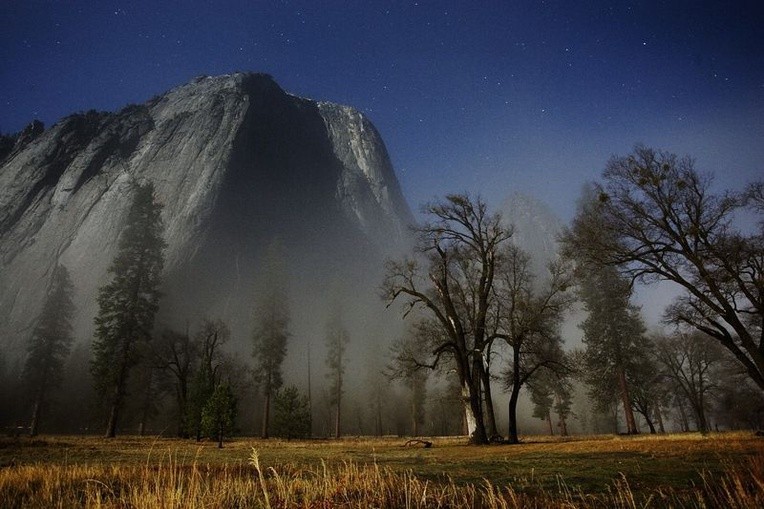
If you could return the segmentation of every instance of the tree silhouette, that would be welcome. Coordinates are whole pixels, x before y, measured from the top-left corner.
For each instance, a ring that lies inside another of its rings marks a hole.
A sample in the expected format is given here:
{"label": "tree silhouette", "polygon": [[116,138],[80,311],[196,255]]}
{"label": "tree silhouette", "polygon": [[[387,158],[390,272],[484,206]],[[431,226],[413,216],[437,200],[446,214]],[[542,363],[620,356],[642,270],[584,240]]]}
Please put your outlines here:
{"label": "tree silhouette", "polygon": [[98,298],[99,312],[95,319],[96,329],[91,367],[97,389],[110,409],[105,437],[114,437],[126,394],[127,381],[131,370],[139,361],[151,336],[160,296],[159,288],[163,262],[163,250],[166,245],[162,237],[161,206],[155,201],[153,184],[148,183],[143,185],[133,184],[133,199],[118,246],[118,252],[108,271],[112,276],[112,280],[100,289]]}
{"label": "tree silhouette", "polygon": [[74,312],[72,297],[73,286],[66,268],[59,264],[53,271],[52,283],[37,324],[33,331],[27,350],[28,356],[24,366],[23,379],[32,396],[33,409],[29,432],[32,437],[38,433],[42,413],[49,391],[61,382],[64,362],[68,356],[73,341],[71,320]]}

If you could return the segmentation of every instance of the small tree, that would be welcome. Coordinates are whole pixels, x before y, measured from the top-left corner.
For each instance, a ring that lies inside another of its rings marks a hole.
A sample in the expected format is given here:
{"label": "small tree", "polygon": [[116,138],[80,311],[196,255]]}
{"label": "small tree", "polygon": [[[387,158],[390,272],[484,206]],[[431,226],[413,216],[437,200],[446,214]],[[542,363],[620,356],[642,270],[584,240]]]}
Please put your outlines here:
{"label": "small tree", "polygon": [[310,436],[311,424],[311,418],[309,404],[307,396],[300,395],[298,389],[294,386],[289,386],[276,393],[274,400],[274,408],[273,425],[274,435],[289,440],[293,438],[306,438]]}
{"label": "small tree", "polygon": [[191,435],[188,420],[188,409],[189,393],[194,373],[194,367],[199,354],[197,342],[191,339],[188,332],[182,333],[171,330],[164,330],[155,345],[154,356],[157,368],[166,373],[170,373],[173,380],[172,384],[178,410],[177,436],[187,438]]}
{"label": "small tree", "polygon": [[23,379],[32,396],[33,410],[29,432],[32,437],[38,433],[41,414],[49,391],[61,381],[64,362],[69,353],[73,338],[71,321],[74,310],[71,294],[73,287],[66,268],[59,264],[54,270],[50,289],[37,324],[32,333],[31,339],[27,348],[28,356],[24,366]]}
{"label": "small tree", "polygon": [[95,321],[96,328],[91,369],[98,392],[107,402],[109,409],[106,437],[115,437],[120,412],[123,406],[128,378],[131,370],[139,361],[145,346],[150,340],[160,296],[159,288],[163,262],[163,250],[166,244],[162,238],[161,207],[155,200],[153,184],[133,185],[133,199],[128,215],[125,228],[119,240],[118,253],[109,269],[113,277],[110,283],[100,289],[98,299],[99,311]]}
{"label": "small tree", "polygon": [[205,405],[212,396],[216,388],[220,383],[220,372],[222,364],[222,355],[220,350],[230,337],[230,330],[222,320],[215,320],[205,319],[195,338],[196,346],[199,350],[199,364],[195,371],[189,393],[189,399],[187,403],[188,415],[187,421],[191,431],[195,432],[197,442],[201,439],[204,429],[202,422]]}
{"label": "small tree", "polygon": [[204,434],[216,439],[218,443],[218,448],[223,448],[223,436],[230,436],[234,430],[235,420],[237,412],[237,400],[229,384],[223,383],[217,385],[202,409],[202,417],[201,424]]}
{"label": "small tree", "polygon": [[657,343],[657,359],[663,366],[667,375],[676,386],[691,408],[694,415],[698,431],[705,434],[709,429],[706,414],[709,407],[711,395],[717,387],[713,372],[724,362],[724,353],[721,346],[709,336],[696,332],[691,334],[679,332],[673,336],[658,338]]}
{"label": "small tree", "polygon": [[326,363],[329,370],[327,374],[330,381],[330,404],[335,407],[335,438],[341,437],[341,406],[344,389],[344,375],[346,364],[345,354],[349,340],[349,334],[342,322],[341,316],[339,311],[335,311],[330,318],[327,324],[325,340],[327,349]]}
{"label": "small tree", "polygon": [[549,265],[549,278],[539,288],[534,282],[534,278],[529,269],[529,256],[517,247],[511,246],[506,250],[498,271],[497,304],[495,314],[495,331],[491,336],[505,340],[511,352],[511,360],[506,371],[506,384],[511,393],[508,408],[509,422],[509,443],[518,443],[517,408],[521,388],[541,369],[552,370],[561,376],[569,371],[562,349],[562,341],[559,331],[564,313],[573,301],[572,292],[568,291],[572,283],[572,274],[565,264],[556,262]]}

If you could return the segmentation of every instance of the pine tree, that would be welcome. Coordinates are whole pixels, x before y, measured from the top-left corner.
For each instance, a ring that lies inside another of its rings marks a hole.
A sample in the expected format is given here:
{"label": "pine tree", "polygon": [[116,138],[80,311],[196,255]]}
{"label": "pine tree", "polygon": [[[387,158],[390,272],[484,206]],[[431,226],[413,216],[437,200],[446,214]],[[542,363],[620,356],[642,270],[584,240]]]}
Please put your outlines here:
{"label": "pine tree", "polygon": [[623,406],[628,434],[635,434],[639,432],[632,408],[633,403],[628,380],[630,371],[635,370],[634,361],[640,358],[640,348],[644,348],[644,326],[638,309],[630,304],[631,290],[628,282],[612,267],[589,267],[579,274],[581,285],[581,294],[588,316],[581,326],[584,334],[583,341],[585,346],[584,361],[585,365],[584,378],[590,388],[589,394],[600,409],[604,409],[618,398]]}
{"label": "pine tree", "polygon": [[237,400],[229,384],[225,383],[221,383],[216,386],[212,394],[205,404],[202,411],[202,428],[205,434],[216,439],[218,443],[218,448],[222,448],[223,440],[224,436],[229,435],[233,432],[237,411]]}
{"label": "pine tree", "polygon": [[311,424],[311,416],[307,396],[301,396],[298,390],[295,386],[289,386],[275,394],[274,402],[274,417],[273,426],[275,435],[289,440],[293,438],[305,438],[310,436]]}
{"label": "pine tree", "polygon": [[126,386],[130,371],[138,362],[150,339],[160,296],[159,288],[163,262],[163,250],[166,244],[162,238],[161,207],[155,200],[153,184],[134,185],[132,202],[128,215],[125,228],[119,240],[118,253],[108,271],[114,276],[109,283],[100,289],[98,298],[99,312],[95,320],[96,328],[91,369],[97,389],[110,409],[105,437],[114,437],[126,394]]}
{"label": "pine tree", "polygon": [[61,382],[65,359],[69,354],[73,338],[71,321],[74,310],[71,293],[73,288],[67,269],[59,264],[54,270],[51,287],[27,349],[28,354],[23,373],[24,382],[32,396],[33,410],[29,432],[32,437],[38,433],[41,415],[50,389]]}
{"label": "pine tree", "polygon": [[264,396],[263,420],[261,430],[261,438],[268,438],[271,402],[271,398],[283,383],[281,367],[286,356],[288,338],[289,312],[284,283],[286,272],[283,268],[281,261],[283,257],[278,244],[274,243],[270,247],[266,256],[267,279],[264,298],[260,304],[257,313],[257,324],[253,333],[253,356],[255,360],[255,377]]}

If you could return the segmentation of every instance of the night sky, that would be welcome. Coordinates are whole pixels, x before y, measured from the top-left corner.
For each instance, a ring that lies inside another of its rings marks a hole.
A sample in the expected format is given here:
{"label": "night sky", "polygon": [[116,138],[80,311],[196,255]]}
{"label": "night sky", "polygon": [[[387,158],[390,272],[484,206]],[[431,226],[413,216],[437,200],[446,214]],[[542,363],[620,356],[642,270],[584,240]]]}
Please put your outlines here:
{"label": "night sky", "polygon": [[480,194],[493,205],[517,190],[546,201],[563,220],[571,219],[583,182],[597,178],[610,155],[627,153],[637,142],[696,157],[698,169],[716,172],[720,186],[736,188],[764,174],[764,18],[761,1],[587,2],[475,2],[426,1],[410,2],[320,1],[139,1],[135,2],[0,0],[0,132],[16,132],[36,117],[50,125],[69,113],[91,109],[115,111],[129,103],[142,102],[196,76],[251,70],[270,73],[288,93],[352,105],[368,114],[382,134],[412,209],[433,197],[465,190]]}

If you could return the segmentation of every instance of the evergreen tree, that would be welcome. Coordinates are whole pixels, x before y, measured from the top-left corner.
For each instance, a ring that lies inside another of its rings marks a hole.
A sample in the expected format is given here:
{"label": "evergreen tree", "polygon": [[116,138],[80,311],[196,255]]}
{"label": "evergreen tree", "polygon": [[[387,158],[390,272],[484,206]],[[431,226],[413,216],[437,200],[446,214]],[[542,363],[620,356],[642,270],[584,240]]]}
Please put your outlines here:
{"label": "evergreen tree", "polygon": [[163,262],[163,250],[166,244],[162,238],[161,207],[155,200],[153,184],[147,183],[133,187],[133,199],[128,215],[125,228],[119,240],[118,253],[108,271],[113,275],[111,282],[100,289],[98,298],[99,312],[95,319],[96,329],[91,367],[97,389],[110,409],[105,436],[115,437],[120,412],[124,404],[127,382],[131,369],[138,363],[145,346],[150,340],[160,296],[159,288]]}
{"label": "evergreen tree", "polygon": [[26,386],[32,396],[33,410],[29,432],[32,437],[38,433],[41,415],[48,391],[61,382],[64,363],[69,353],[73,338],[71,321],[74,310],[72,299],[73,286],[66,268],[59,264],[54,270],[51,287],[27,349],[28,356],[24,367],[23,378]]}
{"label": "evergreen tree", "polygon": [[639,433],[633,411],[633,402],[630,392],[629,373],[636,370],[635,361],[641,358],[640,349],[644,347],[644,326],[638,309],[630,304],[631,290],[629,283],[619,275],[614,267],[588,267],[579,272],[581,294],[588,316],[581,326],[584,334],[584,380],[590,387],[589,395],[597,404],[600,409],[608,408],[617,397],[623,406],[628,434]]}
{"label": "evergreen tree", "polygon": [[288,440],[294,438],[305,438],[310,436],[311,424],[311,418],[308,400],[307,396],[301,396],[297,388],[293,386],[289,386],[275,394],[274,403],[274,417],[273,422],[274,434],[279,437],[285,438]]}
{"label": "evergreen tree", "polygon": [[223,440],[224,436],[229,436],[234,431],[234,427],[237,411],[237,400],[229,384],[225,383],[221,383],[216,386],[210,397],[205,404],[202,411],[202,429],[205,434],[216,439],[218,443],[218,448],[222,448]]}
{"label": "evergreen tree", "polygon": [[203,421],[204,407],[213,395],[217,386],[220,385],[221,375],[220,371],[223,363],[221,348],[230,338],[230,328],[220,319],[215,320],[205,319],[200,330],[195,336],[194,347],[198,352],[199,365],[191,370],[194,374],[190,384],[186,406],[188,414],[186,421],[190,431],[194,432],[197,441],[201,440],[204,430]]}
{"label": "evergreen tree", "polygon": [[261,438],[269,438],[269,427],[271,399],[275,393],[283,384],[281,369],[287,350],[289,316],[287,298],[283,283],[286,278],[286,273],[281,263],[283,256],[278,244],[274,243],[269,248],[264,266],[267,270],[267,276],[265,294],[257,312],[257,323],[253,335],[253,356],[255,360],[254,374],[264,397],[263,420],[261,430]]}

